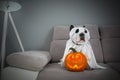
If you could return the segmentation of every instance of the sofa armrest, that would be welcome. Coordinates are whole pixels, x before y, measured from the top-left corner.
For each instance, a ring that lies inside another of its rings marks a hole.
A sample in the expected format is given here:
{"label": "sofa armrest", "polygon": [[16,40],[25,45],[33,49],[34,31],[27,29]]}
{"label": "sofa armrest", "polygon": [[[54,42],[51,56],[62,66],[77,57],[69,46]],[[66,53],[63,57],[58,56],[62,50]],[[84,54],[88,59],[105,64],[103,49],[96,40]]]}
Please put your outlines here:
{"label": "sofa armrest", "polygon": [[39,71],[43,69],[47,63],[51,60],[51,56],[50,56],[49,52],[45,51],[27,51],[23,52],[17,52],[9,55],[6,60],[7,60],[7,63],[11,66],[12,66],[16,67],[30,70]]}

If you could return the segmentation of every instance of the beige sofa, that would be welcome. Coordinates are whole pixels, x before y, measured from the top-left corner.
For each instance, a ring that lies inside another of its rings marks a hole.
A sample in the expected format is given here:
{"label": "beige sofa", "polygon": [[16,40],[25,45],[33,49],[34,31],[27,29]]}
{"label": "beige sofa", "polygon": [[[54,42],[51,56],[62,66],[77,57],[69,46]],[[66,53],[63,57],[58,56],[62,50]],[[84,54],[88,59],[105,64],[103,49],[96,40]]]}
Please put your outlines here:
{"label": "beige sofa", "polygon": [[[58,64],[59,60],[62,58],[64,51],[66,42],[69,38],[69,26],[60,26],[54,27],[53,38],[51,44],[49,53],[51,57],[51,60],[46,64],[42,70],[37,70],[37,71],[19,67],[11,66],[5,68],[3,72],[3,77],[6,77],[10,80],[120,80],[120,25],[104,25],[100,26],[96,25],[84,25],[89,29],[91,37],[90,41],[95,55],[96,59],[99,64],[107,67],[107,69],[106,69],[86,70],[82,72],[71,72],[60,66],[60,64]],[[11,79],[8,77],[12,77]],[[2,78],[4,79],[6,78]]]}

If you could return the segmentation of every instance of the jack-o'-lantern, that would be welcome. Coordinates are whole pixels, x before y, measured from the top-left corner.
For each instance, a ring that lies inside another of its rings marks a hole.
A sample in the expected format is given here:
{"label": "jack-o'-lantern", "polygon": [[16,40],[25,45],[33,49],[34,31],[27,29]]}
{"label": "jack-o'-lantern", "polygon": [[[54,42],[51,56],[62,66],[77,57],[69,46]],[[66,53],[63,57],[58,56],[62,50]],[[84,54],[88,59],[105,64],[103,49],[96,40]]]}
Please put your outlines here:
{"label": "jack-o'-lantern", "polygon": [[73,51],[69,53],[66,57],[64,63],[67,70],[72,71],[80,71],[78,72],[83,71],[84,71],[87,66],[87,60],[85,56],[82,52],[75,52],[77,51],[73,48],[69,48]]}

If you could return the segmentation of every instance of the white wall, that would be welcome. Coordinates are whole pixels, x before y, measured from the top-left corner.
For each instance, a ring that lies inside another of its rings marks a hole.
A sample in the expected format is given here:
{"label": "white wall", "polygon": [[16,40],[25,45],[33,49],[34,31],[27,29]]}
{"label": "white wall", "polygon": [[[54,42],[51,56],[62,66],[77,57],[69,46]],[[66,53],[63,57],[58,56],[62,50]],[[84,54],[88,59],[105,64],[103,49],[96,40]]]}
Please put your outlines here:
{"label": "white wall", "polygon": [[[21,0],[22,9],[16,12],[13,12],[12,14],[14,19],[19,33],[24,46],[25,50],[49,50],[49,48],[52,37],[53,26],[57,25],[61,25],[80,24],[120,24],[120,4],[118,0]],[[20,51],[20,48],[16,39],[15,35],[10,27],[11,25],[9,24],[7,43],[7,53],[10,53],[16,51]],[[0,27],[2,27],[1,25]]]}

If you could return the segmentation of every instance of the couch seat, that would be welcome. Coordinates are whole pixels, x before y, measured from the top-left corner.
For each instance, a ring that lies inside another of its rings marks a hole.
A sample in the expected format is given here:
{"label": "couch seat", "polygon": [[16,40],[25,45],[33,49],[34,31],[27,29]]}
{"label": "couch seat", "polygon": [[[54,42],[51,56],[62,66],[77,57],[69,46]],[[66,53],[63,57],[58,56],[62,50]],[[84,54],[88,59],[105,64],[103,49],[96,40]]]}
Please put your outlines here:
{"label": "couch seat", "polygon": [[68,71],[64,68],[59,65],[61,64],[54,63],[50,63],[52,64],[48,64],[42,71],[40,71],[38,75],[37,80],[120,80],[120,74],[111,68],[110,67],[109,65],[105,64],[99,64],[105,66],[108,68],[106,69],[91,70],[86,70],[82,72],[72,72]]}
{"label": "couch seat", "polygon": [[[39,71],[32,71],[19,68],[11,67],[7,67],[3,69],[5,70],[2,71],[2,80],[36,80],[36,79],[38,75]],[[0,80],[1,80],[1,79],[0,78]]]}
{"label": "couch seat", "polygon": [[120,72],[120,63],[114,63],[116,62],[112,63],[106,63],[109,65],[114,69],[119,72]]}

